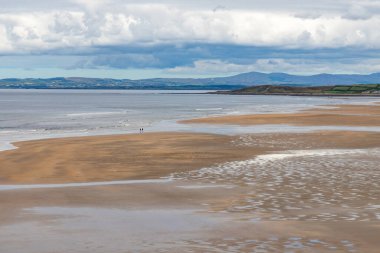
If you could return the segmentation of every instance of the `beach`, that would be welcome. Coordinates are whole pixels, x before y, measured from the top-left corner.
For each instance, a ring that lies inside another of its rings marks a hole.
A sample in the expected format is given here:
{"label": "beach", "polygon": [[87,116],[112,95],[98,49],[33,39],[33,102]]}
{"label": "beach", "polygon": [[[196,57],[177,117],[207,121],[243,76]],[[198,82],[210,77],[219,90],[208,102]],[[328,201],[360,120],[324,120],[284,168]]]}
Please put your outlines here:
{"label": "beach", "polygon": [[240,115],[226,116],[202,118],[181,121],[181,123],[197,123],[220,124],[247,125],[283,124],[301,126],[380,126],[380,107],[377,103],[372,105],[340,105],[334,108],[310,109],[295,113],[281,113],[277,114],[273,113],[269,114],[251,115]]}
{"label": "beach", "polygon": [[380,139],[380,134],[371,132],[329,131],[319,131],[319,132],[291,134],[262,134],[250,135],[252,145],[244,145],[244,137],[189,133],[154,133],[122,135],[61,138],[13,143],[19,148],[0,153],[1,178],[1,184],[50,184],[88,182],[96,182],[139,179],[156,179],[168,176],[172,173],[185,172],[227,162],[245,160],[263,154],[292,150],[325,149],[362,149],[379,147]]}
{"label": "beach", "polygon": [[[63,138],[35,141],[30,141],[15,143],[18,149],[7,151],[0,153],[0,163],[2,167],[11,169],[2,169],[2,184],[21,183],[59,183],[104,181],[134,179],[152,179],[167,176],[174,172],[187,171],[223,162],[246,159],[256,154],[261,154],[264,150],[248,147],[242,152],[232,144],[233,137],[207,134],[173,133],[152,133],[88,137]],[[28,167],[27,172],[23,169]]]}
{"label": "beach", "polygon": [[[249,114],[205,117],[179,121],[185,124],[194,124],[235,125],[279,125],[279,131],[268,133],[235,133],[226,135],[175,131],[59,138],[14,142],[15,149],[0,152],[0,209],[0,250],[7,252],[150,252],[376,252],[380,246],[377,236],[380,232],[380,170],[380,134],[378,130],[364,131],[354,130],[355,127],[379,127],[379,104],[369,103],[343,105],[343,100],[341,105],[303,109],[296,112]],[[305,132],[281,132],[281,125],[304,126]],[[353,130],[335,129],[307,130],[309,126],[350,126]]]}
{"label": "beach", "polygon": [[380,0],[347,1],[213,0],[200,1],[170,0],[58,0],[14,0],[0,3],[0,253],[380,253]]}

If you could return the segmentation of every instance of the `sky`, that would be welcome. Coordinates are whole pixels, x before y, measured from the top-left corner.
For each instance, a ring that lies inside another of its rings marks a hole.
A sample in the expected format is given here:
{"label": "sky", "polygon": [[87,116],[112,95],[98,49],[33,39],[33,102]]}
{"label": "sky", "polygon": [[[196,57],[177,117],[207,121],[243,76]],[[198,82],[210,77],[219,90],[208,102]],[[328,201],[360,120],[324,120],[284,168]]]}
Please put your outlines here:
{"label": "sky", "polygon": [[324,73],[368,74],[380,71],[380,0],[233,0],[204,0],[200,1],[176,0],[65,0],[0,0],[0,78],[39,78],[76,76],[93,77],[138,79],[158,77],[201,77],[224,76],[253,71],[269,73],[276,72],[305,75]]}

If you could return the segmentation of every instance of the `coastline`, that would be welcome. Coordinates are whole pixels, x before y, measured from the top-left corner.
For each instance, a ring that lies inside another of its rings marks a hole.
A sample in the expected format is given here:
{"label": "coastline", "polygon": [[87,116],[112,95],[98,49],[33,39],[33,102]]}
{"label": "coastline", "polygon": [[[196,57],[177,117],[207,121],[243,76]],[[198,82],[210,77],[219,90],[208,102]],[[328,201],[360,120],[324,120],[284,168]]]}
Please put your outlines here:
{"label": "coastline", "polygon": [[[262,145],[251,147],[239,146],[240,133],[231,135],[188,132],[156,132],[140,134],[120,134],[73,137],[53,138],[23,141],[12,143],[11,149],[0,152],[0,167],[2,171],[1,184],[40,184],[81,183],[126,180],[137,180],[156,179],[168,176],[172,173],[192,170],[232,161],[243,160],[274,151],[285,151],[287,147],[278,146],[274,148],[265,144],[265,137],[274,136],[286,144],[291,139],[298,145],[293,145],[289,150],[298,150],[306,148],[301,145],[307,140],[314,143],[307,148],[372,148],[380,146],[379,131],[329,130],[319,130],[301,133],[251,133]],[[294,113],[274,114],[234,115],[221,116],[179,121],[184,124],[231,124],[245,126],[267,124],[285,124],[308,127],[315,126],[331,126],[374,127],[380,126],[380,104],[377,102],[372,104],[339,105],[302,110]]]}
{"label": "coastline", "polygon": [[[0,152],[0,168],[2,172],[0,191],[1,210],[0,215],[0,249],[9,252],[36,253],[53,251],[58,248],[66,252],[81,249],[85,252],[121,251],[126,249],[138,252],[150,252],[165,249],[169,252],[181,252],[188,249],[194,252],[251,252],[255,249],[271,248],[281,252],[291,249],[309,252],[376,252],[380,246],[376,236],[379,232],[378,197],[377,187],[379,179],[378,167],[380,154],[380,131],[321,130],[308,132],[237,133],[233,135],[181,132],[167,132],[56,138],[15,142],[16,149]],[[378,126],[379,105],[343,105],[289,113],[277,123],[286,124],[297,115],[318,115],[311,123],[334,125],[340,123],[345,124],[354,117],[359,117],[352,126]],[[246,125],[252,124],[250,117],[263,117],[258,115],[221,116],[216,124],[236,124],[237,118]],[[273,121],[273,114],[266,114],[265,121]],[[347,120],[332,120],[337,115]]]}
{"label": "coastline", "polygon": [[190,124],[215,124],[250,125],[286,124],[288,125],[303,126],[376,126],[376,127],[380,126],[380,104],[376,103],[370,105],[338,105],[333,108],[317,108],[304,110],[294,113],[262,114],[235,115],[219,116],[186,120],[179,121],[179,123]]}
{"label": "coastline", "polygon": [[216,94],[243,95],[268,95],[301,96],[322,96],[341,97],[339,96],[356,97],[360,96],[367,97],[380,97],[380,84],[352,84],[350,85],[338,85],[322,86],[324,85],[316,86],[305,86],[283,85],[260,85],[247,87],[237,90],[216,92]]}
{"label": "coastline", "polygon": [[215,91],[217,92],[209,92],[206,94],[212,94],[229,95],[244,96],[242,95],[249,96],[293,96],[298,97],[296,96],[303,97],[370,97],[379,98],[380,94],[325,94],[301,93],[262,93],[258,94],[248,93],[241,93],[223,92]]}

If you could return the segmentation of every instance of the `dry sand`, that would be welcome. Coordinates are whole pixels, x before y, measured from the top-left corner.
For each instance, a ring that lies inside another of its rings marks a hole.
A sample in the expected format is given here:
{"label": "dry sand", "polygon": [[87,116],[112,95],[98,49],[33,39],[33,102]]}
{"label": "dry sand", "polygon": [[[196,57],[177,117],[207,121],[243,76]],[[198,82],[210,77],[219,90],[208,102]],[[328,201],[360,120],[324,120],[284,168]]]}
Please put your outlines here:
{"label": "dry sand", "polygon": [[231,116],[223,116],[203,118],[179,121],[180,123],[195,124],[193,123],[212,124],[222,124],[245,125],[279,124],[284,124],[300,126],[380,126],[380,104],[374,104],[372,105],[341,105],[334,108],[326,108],[307,110],[296,113],[272,114],[235,115]]}

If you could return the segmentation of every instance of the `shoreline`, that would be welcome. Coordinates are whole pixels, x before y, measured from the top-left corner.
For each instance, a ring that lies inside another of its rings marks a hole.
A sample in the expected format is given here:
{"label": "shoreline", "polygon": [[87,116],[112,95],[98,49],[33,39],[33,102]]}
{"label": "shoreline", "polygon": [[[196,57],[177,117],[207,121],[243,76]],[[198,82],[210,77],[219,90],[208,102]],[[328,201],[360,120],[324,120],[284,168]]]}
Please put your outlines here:
{"label": "shoreline", "polygon": [[106,186],[128,185],[133,184],[160,184],[172,182],[172,180],[163,178],[161,179],[145,179],[137,180],[139,179],[134,180],[114,181],[108,181],[86,182],[73,183],[51,184],[20,184],[6,185],[0,184],[0,191],[24,190],[41,189],[48,189],[71,188],[89,187]]}
{"label": "shoreline", "polygon": [[229,91],[220,91],[220,93],[224,94],[241,95],[239,94],[254,95],[275,95],[298,96],[332,96],[330,97],[343,96],[351,97],[356,96],[367,96],[380,97],[380,84],[352,84],[350,85],[319,85],[315,86],[313,85],[309,86],[279,85],[259,85],[247,87],[241,89]]}
{"label": "shoreline", "polygon": [[259,125],[282,124],[297,126],[358,126],[362,127],[369,126],[380,127],[380,105],[377,101],[372,104],[366,105],[354,104],[343,104],[325,108],[318,107],[310,109],[303,110],[293,113],[248,114],[242,115],[237,115],[217,116],[178,121],[179,123],[188,124],[194,124],[239,125],[243,126],[252,125]]}
{"label": "shoreline", "polygon": [[[319,142],[316,137],[324,139],[333,138],[327,141],[328,145],[311,145],[317,148],[362,148],[375,147],[379,142],[380,131],[330,129],[301,132],[237,133],[233,135],[192,132],[150,132],[142,134],[129,133],[125,134],[120,133],[83,136],[55,137],[15,142],[10,143],[14,148],[0,152],[0,167],[3,171],[0,184],[40,184],[81,183],[111,181],[156,179],[168,175],[173,172],[188,171],[221,163],[247,159],[270,152],[302,149],[302,144],[287,150],[286,147],[275,148],[264,145],[252,147],[236,146],[241,136],[246,135],[257,136],[263,144],[262,136],[277,136],[285,141],[295,136],[294,141],[302,143],[304,138]],[[325,107],[321,105],[311,109],[300,110],[294,113],[278,114],[232,115],[203,118],[182,121],[178,123],[229,124],[247,126],[265,124],[269,123],[280,126],[285,123],[292,126],[292,120],[297,119],[297,126],[333,126],[337,123],[354,127],[380,127],[380,105],[377,101],[371,104],[344,104]],[[348,143],[339,136],[354,136],[356,143]],[[301,121],[309,118],[313,119],[307,123]],[[359,144],[365,140],[366,145]],[[23,168],[30,168],[26,172]],[[331,140],[338,142],[334,144]]]}
{"label": "shoreline", "polygon": [[[78,251],[100,253],[107,251],[122,251],[134,249],[139,252],[150,252],[165,249],[169,252],[182,252],[187,250],[194,252],[252,252],[258,249],[272,249],[279,252],[290,250],[312,252],[376,252],[380,245],[375,235],[379,233],[378,198],[380,139],[380,131],[356,131],[339,129],[304,132],[289,132],[247,133],[238,131],[233,135],[187,132],[149,132],[142,134],[123,134],[54,138],[16,142],[17,149],[0,152],[0,200],[2,204],[0,215],[0,248],[7,252],[44,253],[59,250],[67,252]],[[329,108],[313,108],[320,115],[338,115],[342,117],[364,115],[368,118],[367,124],[377,123],[368,119],[378,117],[378,106],[362,105],[333,106]],[[303,110],[295,114],[306,114]],[[214,124],[219,128],[223,125]]]}
{"label": "shoreline", "polygon": [[263,94],[235,93],[225,92],[227,93],[215,91],[217,92],[213,92],[203,93],[206,94],[227,95],[244,96],[293,96],[298,97],[296,96],[303,97],[348,97],[346,98],[355,97],[369,97],[380,98],[380,94],[312,94],[286,93],[277,93]]}

